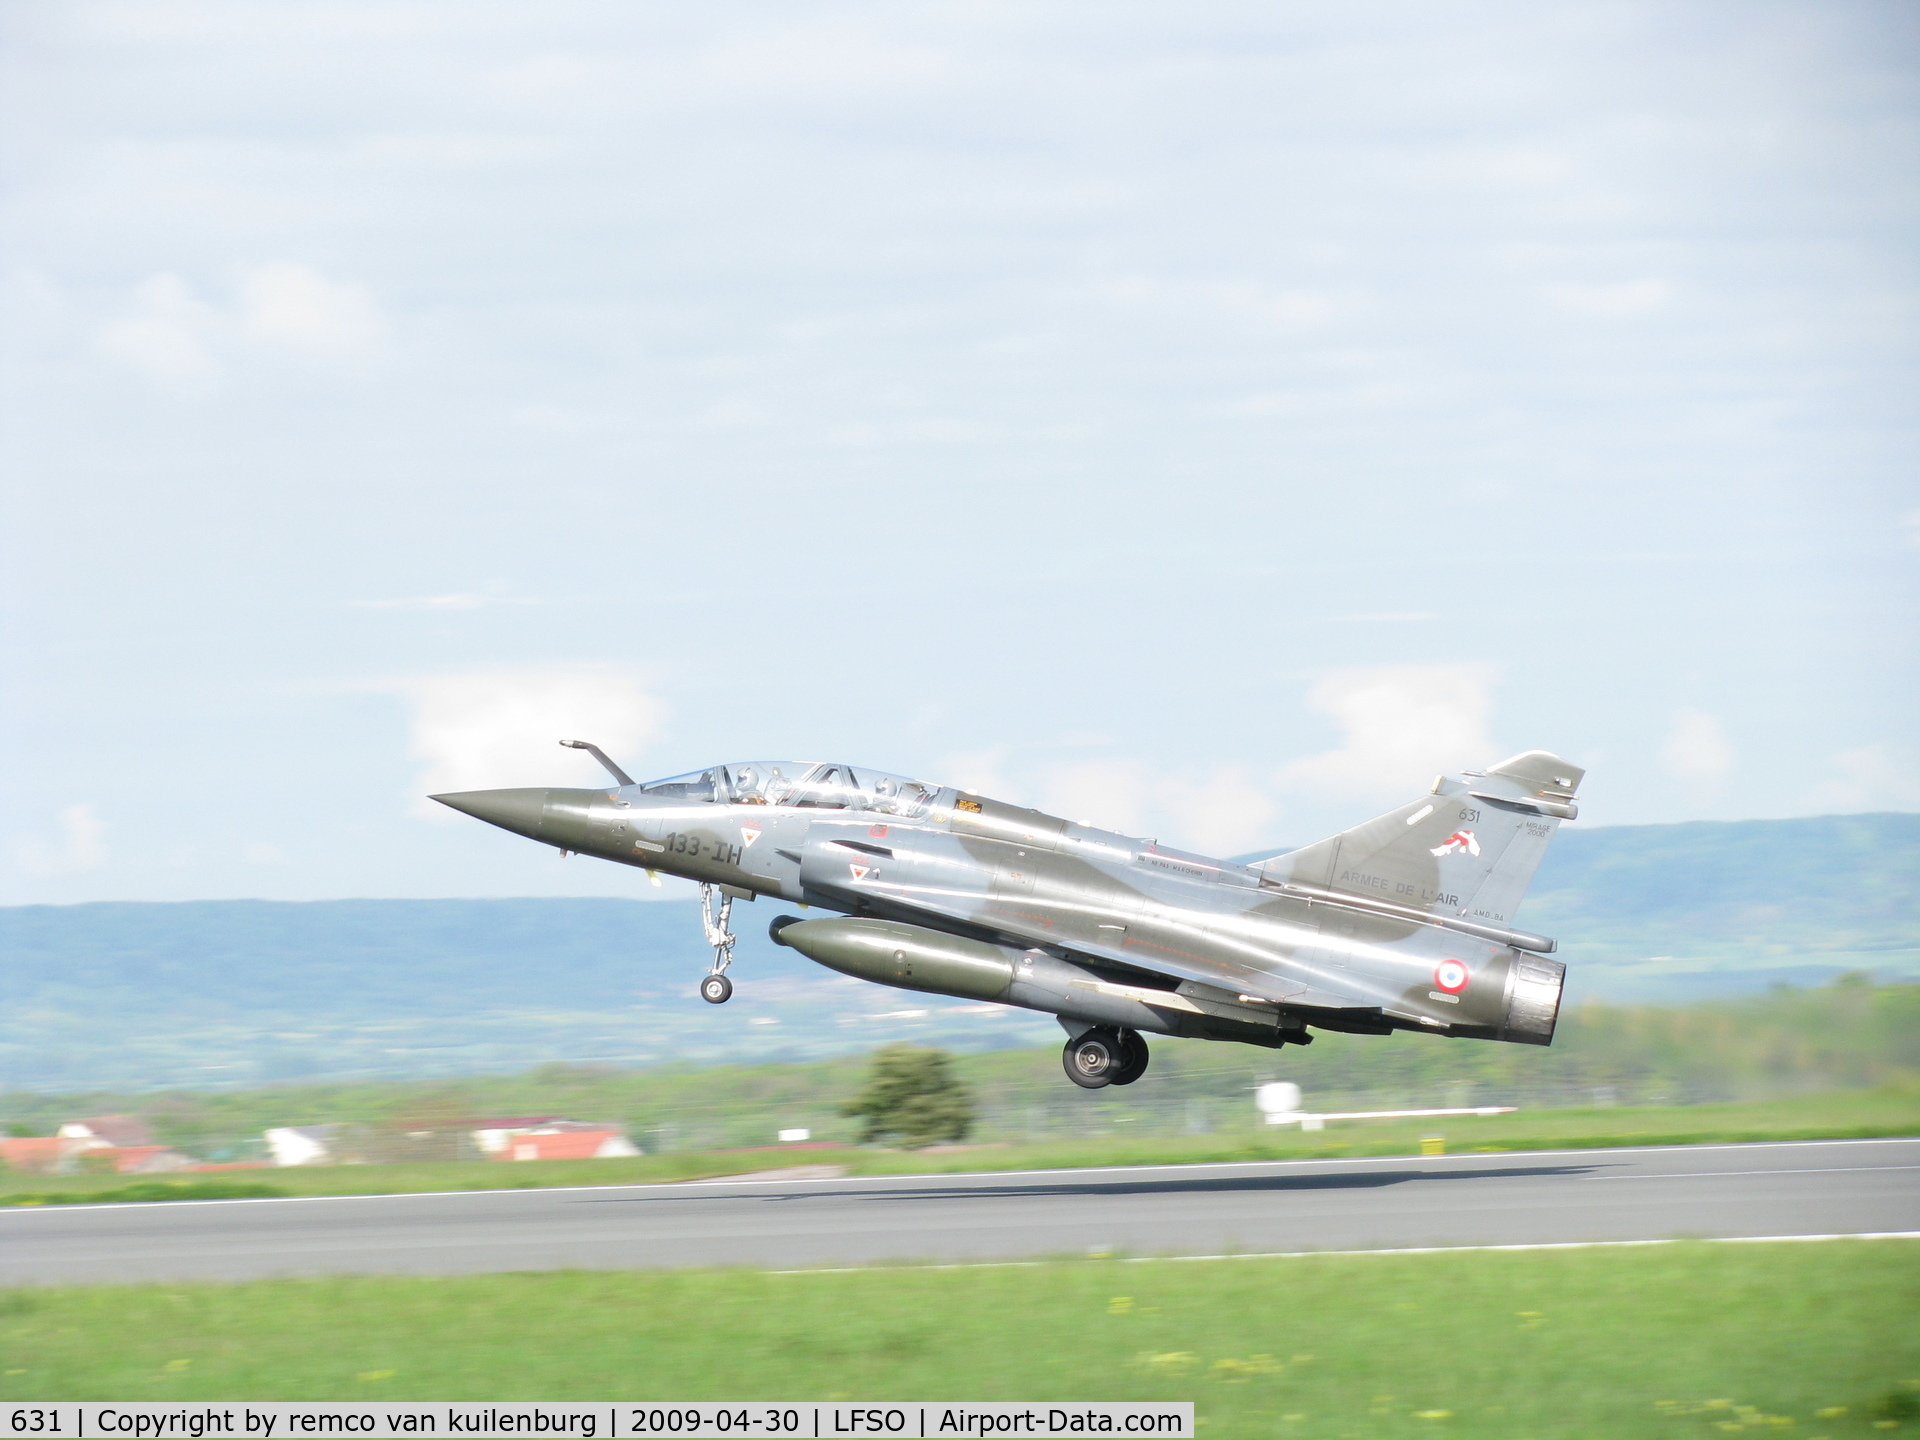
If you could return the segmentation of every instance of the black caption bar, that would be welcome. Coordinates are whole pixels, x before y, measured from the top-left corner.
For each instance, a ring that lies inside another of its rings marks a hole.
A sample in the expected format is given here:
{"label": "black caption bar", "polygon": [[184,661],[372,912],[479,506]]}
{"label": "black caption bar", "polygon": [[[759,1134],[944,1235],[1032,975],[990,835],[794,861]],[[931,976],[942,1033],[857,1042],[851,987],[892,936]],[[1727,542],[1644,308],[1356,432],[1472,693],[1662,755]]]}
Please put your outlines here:
{"label": "black caption bar", "polygon": [[520,1437],[524,1440],[726,1440],[855,1440],[995,1440],[999,1437],[1158,1437],[1162,1440],[1195,1440],[1193,1403],[913,1402],[794,1402],[464,1403],[394,1401],[286,1403],[164,1402],[0,1403],[0,1440],[293,1440],[416,1437],[457,1440],[461,1437]]}

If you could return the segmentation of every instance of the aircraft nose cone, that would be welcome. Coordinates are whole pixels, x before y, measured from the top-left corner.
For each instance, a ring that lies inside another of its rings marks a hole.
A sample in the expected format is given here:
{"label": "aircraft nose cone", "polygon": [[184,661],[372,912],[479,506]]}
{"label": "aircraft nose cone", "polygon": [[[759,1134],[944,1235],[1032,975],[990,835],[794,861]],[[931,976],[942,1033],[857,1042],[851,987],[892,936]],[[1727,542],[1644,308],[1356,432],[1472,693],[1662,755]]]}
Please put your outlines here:
{"label": "aircraft nose cone", "polygon": [[434,794],[431,799],[503,829],[530,838],[539,839],[550,793],[546,788],[521,788]]}

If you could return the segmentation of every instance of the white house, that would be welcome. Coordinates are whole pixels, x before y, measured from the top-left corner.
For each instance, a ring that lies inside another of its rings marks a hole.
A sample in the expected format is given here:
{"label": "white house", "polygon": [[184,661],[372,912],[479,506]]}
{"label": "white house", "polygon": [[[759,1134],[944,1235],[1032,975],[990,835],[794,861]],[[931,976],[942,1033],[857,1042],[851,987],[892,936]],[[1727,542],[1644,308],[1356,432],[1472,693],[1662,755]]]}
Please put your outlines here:
{"label": "white house", "polygon": [[141,1147],[153,1145],[154,1138],[147,1123],[131,1115],[108,1115],[84,1118],[62,1124],[56,1133],[63,1139],[87,1142],[87,1146]]}
{"label": "white house", "polygon": [[270,1128],[264,1134],[275,1165],[283,1167],[330,1163],[334,1158],[333,1143],[341,1127],[329,1124],[316,1126]]}

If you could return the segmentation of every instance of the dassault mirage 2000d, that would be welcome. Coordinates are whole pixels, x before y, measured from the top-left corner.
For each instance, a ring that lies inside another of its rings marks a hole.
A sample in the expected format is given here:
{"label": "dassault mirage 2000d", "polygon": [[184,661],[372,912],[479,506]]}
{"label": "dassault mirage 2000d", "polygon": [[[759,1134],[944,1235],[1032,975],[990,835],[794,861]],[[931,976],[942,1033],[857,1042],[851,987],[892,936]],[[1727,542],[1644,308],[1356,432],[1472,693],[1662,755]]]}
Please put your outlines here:
{"label": "dassault mirage 2000d", "polygon": [[840,913],[840,918],[775,918],[771,938],[836,971],[889,986],[1051,1012],[1066,1030],[1065,1073],[1084,1089],[1137,1081],[1148,1065],[1143,1033],[1270,1046],[1311,1043],[1313,1028],[1375,1035],[1400,1030],[1542,1045],[1552,1042],[1564,973],[1552,940],[1512,928],[1511,920],[1560,820],[1573,818],[1582,770],[1545,751],[1529,751],[1484,770],[1437,778],[1429,792],[1367,823],[1301,849],[1244,864],[1185,852],[950,788],[839,763],[750,761],[638,785],[591,743],[560,742],[593,753],[618,784],[612,789],[500,789],[433,796],[448,806],[550,846],[698,881],[713,963],[699,990],[716,1005],[731,996],[731,903],[764,895]]}

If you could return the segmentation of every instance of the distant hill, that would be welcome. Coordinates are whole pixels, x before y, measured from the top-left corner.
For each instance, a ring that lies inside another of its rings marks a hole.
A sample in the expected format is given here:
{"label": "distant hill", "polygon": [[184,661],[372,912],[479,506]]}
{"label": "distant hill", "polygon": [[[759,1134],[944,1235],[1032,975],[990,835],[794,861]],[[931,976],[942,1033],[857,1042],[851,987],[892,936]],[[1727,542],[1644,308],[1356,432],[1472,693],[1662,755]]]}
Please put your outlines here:
{"label": "distant hill", "polygon": [[[118,903],[0,908],[0,1086],[41,1090],[469,1074],[559,1060],[639,1064],[665,1060],[812,1059],[907,1036],[966,1050],[1045,1042],[1059,1033],[1050,1018],[893,991],[836,976],[765,940],[766,922],[783,909],[768,902],[736,906],[738,995],[724,1008],[700,1003],[693,988],[708,961],[695,903],[602,899],[408,900],[404,901]],[[1851,968],[1892,976],[1920,976],[1920,814],[1563,830],[1521,914],[1524,925],[1560,939],[1573,997],[1675,1000],[1824,980]]]}
{"label": "distant hill", "polygon": [[965,1049],[1027,1043],[1056,1029],[1048,1016],[979,1014],[980,1007],[871,986],[827,971],[766,939],[766,922],[783,911],[765,902],[735,905],[737,996],[722,1009],[699,1001],[694,988],[710,962],[696,902],[526,898],[493,900],[233,901],[0,908],[0,1087],[48,1089],[105,1084],[244,1084],[312,1078],[459,1075],[559,1060],[638,1064],[667,1060],[807,1059],[867,1047],[909,1034]]}
{"label": "distant hill", "polygon": [[1568,826],[1556,838],[1520,912],[1525,928],[1559,938],[1573,994],[1619,999],[1679,1000],[1782,983],[1816,984],[1848,970],[1868,970],[1887,977],[1920,975],[1920,814],[1885,814],[1582,829]]}

